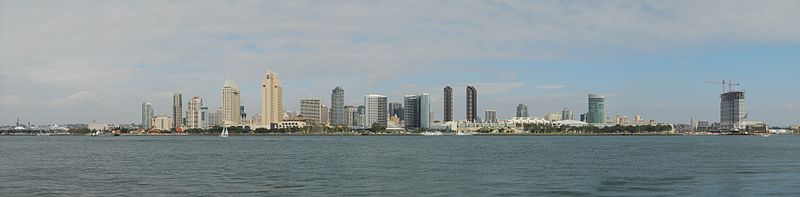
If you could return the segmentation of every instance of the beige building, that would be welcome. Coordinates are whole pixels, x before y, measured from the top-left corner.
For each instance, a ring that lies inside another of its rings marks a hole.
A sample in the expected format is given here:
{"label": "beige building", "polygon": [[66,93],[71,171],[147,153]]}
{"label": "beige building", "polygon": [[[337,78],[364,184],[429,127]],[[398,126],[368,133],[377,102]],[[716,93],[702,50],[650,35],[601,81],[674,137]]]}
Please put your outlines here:
{"label": "beige building", "polygon": [[191,129],[198,128],[202,128],[203,123],[201,107],[203,106],[202,99],[198,96],[194,96],[193,98],[188,101],[187,108],[187,127]]}
{"label": "beige building", "polygon": [[240,95],[240,90],[238,86],[234,80],[230,79],[226,79],[222,91],[222,114],[220,114],[220,120],[223,126],[238,126],[241,122]]}
{"label": "beige building", "polygon": [[172,123],[172,118],[168,116],[160,115],[158,116],[153,117],[152,121],[152,125],[154,129],[164,131],[170,130],[173,126]]}
{"label": "beige building", "polygon": [[559,112],[554,112],[556,113],[551,113],[544,117],[546,121],[557,121],[562,120],[562,114]]}
{"label": "beige building", "polygon": [[262,85],[261,115],[260,126],[264,128],[270,128],[272,124],[280,123],[284,116],[282,97],[282,87],[278,75],[270,70],[268,70],[265,75]]}
{"label": "beige building", "polygon": [[321,100],[316,98],[307,98],[305,99],[301,99],[300,114],[301,115],[307,120],[308,120],[308,123],[322,123],[322,111]]}

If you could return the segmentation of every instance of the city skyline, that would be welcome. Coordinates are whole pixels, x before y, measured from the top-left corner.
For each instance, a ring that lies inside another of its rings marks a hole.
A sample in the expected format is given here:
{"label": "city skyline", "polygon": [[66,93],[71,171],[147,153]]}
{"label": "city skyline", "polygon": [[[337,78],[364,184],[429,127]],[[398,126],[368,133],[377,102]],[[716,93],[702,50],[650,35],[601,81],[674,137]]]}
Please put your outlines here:
{"label": "city skyline", "polygon": [[[586,93],[606,95],[605,114],[640,115],[660,122],[687,123],[689,119],[719,122],[719,86],[703,83],[727,79],[739,82],[747,93],[748,118],[762,120],[776,126],[800,124],[800,94],[790,90],[800,81],[794,77],[800,52],[800,30],[791,19],[800,17],[792,8],[799,4],[792,1],[748,1],[711,6],[698,2],[505,2],[497,3],[463,2],[465,8],[447,14],[435,11],[450,6],[443,2],[421,2],[426,8],[413,15],[407,13],[414,5],[386,5],[379,3],[321,2],[313,4],[280,2],[259,4],[201,2],[189,5],[179,3],[115,2],[80,4],[72,9],[58,9],[69,2],[4,2],[0,18],[0,44],[0,64],[3,70],[0,85],[5,94],[0,97],[0,125],[12,125],[17,117],[36,124],[88,123],[93,120],[118,123],[140,123],[142,102],[150,102],[156,115],[171,115],[172,93],[201,96],[209,110],[221,107],[220,83],[231,77],[241,86],[241,102],[253,116],[260,112],[262,73],[269,68],[281,73],[285,111],[298,111],[300,97],[329,98],[331,89],[339,85],[348,91],[343,104],[358,106],[369,92],[386,95],[389,102],[402,102],[403,95],[429,92],[435,121],[443,117],[442,87],[449,84],[453,89],[453,116],[457,121],[464,117],[465,88],[469,83],[479,90],[478,112],[495,108],[498,120],[513,117],[518,103],[528,105],[530,116],[540,117],[565,108],[573,109],[575,116],[586,113]],[[61,18],[54,21],[26,10],[41,9]],[[129,7],[122,14],[113,12],[114,7]],[[217,7],[228,7],[237,13],[222,12]],[[342,21],[351,21],[342,28],[335,28]],[[171,7],[186,7],[174,14]],[[380,10],[382,14],[366,12],[373,9]],[[696,20],[702,16],[710,20]]]}

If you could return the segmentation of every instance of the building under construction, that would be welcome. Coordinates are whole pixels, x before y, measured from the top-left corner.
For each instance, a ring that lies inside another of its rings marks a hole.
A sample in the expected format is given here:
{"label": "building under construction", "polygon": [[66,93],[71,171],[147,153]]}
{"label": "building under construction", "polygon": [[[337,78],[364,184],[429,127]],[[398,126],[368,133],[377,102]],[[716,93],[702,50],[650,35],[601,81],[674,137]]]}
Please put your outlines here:
{"label": "building under construction", "polygon": [[730,91],[725,93],[721,94],[720,114],[720,131],[725,132],[737,132],[744,128],[740,124],[742,120],[746,116],[745,107],[745,93],[742,91]]}

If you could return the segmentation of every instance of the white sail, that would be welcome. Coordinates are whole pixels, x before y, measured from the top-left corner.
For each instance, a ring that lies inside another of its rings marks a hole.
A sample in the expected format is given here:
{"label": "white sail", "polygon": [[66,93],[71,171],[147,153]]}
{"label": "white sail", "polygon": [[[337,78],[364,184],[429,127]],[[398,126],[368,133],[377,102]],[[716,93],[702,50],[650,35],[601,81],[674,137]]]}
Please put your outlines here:
{"label": "white sail", "polygon": [[228,137],[228,132],[227,127],[224,127],[221,133],[220,137]]}

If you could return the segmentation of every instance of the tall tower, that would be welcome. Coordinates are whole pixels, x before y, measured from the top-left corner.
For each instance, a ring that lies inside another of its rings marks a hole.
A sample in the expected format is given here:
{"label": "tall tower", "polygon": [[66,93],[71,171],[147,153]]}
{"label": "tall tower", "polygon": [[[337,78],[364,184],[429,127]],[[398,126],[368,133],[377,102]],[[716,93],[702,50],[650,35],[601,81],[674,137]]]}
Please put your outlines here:
{"label": "tall tower", "polygon": [[387,126],[387,119],[388,121],[387,112],[387,97],[382,95],[371,94],[365,96],[364,107],[365,105],[364,120],[364,128],[371,128],[374,123],[376,123],[383,126]]}
{"label": "tall tower", "polygon": [[190,100],[188,101],[187,106],[187,124],[188,128],[202,128],[202,123],[203,125],[202,118],[202,104],[203,106],[202,100],[199,96],[195,96]]}
{"label": "tall tower", "polygon": [[316,123],[323,123],[322,120],[322,109],[321,100],[317,98],[308,98],[304,99],[301,99],[300,104],[301,104],[300,109],[300,113],[303,117],[311,122]]}
{"label": "tall tower", "polygon": [[520,103],[517,107],[516,117],[529,117],[528,111],[528,107],[525,105]]}
{"label": "tall tower", "polygon": [[448,122],[453,121],[453,106],[452,108],[453,100],[453,91],[452,87],[448,85],[444,87],[444,103],[443,120],[444,122]]}
{"label": "tall tower", "polygon": [[742,91],[730,91],[720,95],[721,99],[720,110],[720,131],[739,131],[739,129],[743,129],[739,125],[739,124],[745,114],[745,93]]}
{"label": "tall tower", "polygon": [[604,107],[604,103],[605,97],[600,95],[590,94],[588,96],[588,113],[587,122],[590,123],[604,123],[606,118],[605,110]]}
{"label": "tall tower", "polygon": [[472,86],[467,86],[466,91],[466,121],[469,122],[475,122],[477,119],[477,93],[476,89]]}
{"label": "tall tower", "polygon": [[406,95],[404,99],[404,125],[406,129],[415,129],[420,128],[425,129],[430,128],[430,107],[429,94],[425,93],[420,95]]}
{"label": "tall tower", "polygon": [[562,111],[562,120],[574,120],[574,115],[572,111],[568,108],[564,108]]}
{"label": "tall tower", "polygon": [[484,122],[489,123],[496,123],[498,122],[496,116],[496,110],[485,110],[485,114],[484,118],[485,118]]}
{"label": "tall tower", "polygon": [[172,123],[173,128],[177,128],[182,126],[183,121],[182,106],[182,96],[181,94],[177,92],[173,94],[173,114],[172,118],[173,124]]}
{"label": "tall tower", "polygon": [[264,128],[271,128],[271,125],[281,122],[283,118],[283,114],[282,89],[281,83],[278,75],[270,70],[268,70],[265,75],[263,80],[262,87],[261,114],[260,126]]}
{"label": "tall tower", "polygon": [[144,102],[143,104],[142,102],[142,128],[145,130],[152,128],[152,120],[154,113],[153,109],[152,104],[148,102]]}
{"label": "tall tower", "polygon": [[346,125],[345,122],[344,98],[344,90],[340,87],[342,86],[338,86],[332,90],[331,98],[330,115],[329,117],[332,125],[338,126],[342,126]]}
{"label": "tall tower", "polygon": [[234,80],[228,78],[225,82],[222,91],[222,101],[220,119],[222,125],[226,127],[231,126],[236,126],[241,124],[240,91],[239,87]]}

